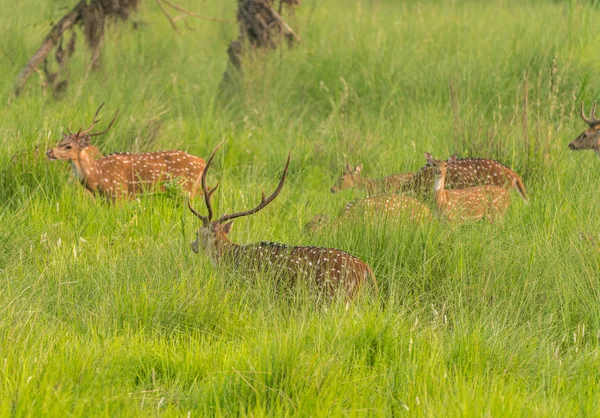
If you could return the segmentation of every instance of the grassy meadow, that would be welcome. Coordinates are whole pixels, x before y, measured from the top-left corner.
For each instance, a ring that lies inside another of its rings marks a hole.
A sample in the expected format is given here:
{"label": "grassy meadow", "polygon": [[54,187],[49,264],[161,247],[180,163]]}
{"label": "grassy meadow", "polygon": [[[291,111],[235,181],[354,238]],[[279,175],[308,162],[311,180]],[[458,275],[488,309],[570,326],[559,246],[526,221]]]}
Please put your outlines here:
{"label": "grassy meadow", "polygon": [[[303,38],[297,46],[248,61],[240,91],[225,94],[220,88],[229,42],[238,35],[237,25],[189,19],[176,34],[153,1],[146,1],[132,21],[115,25],[107,32],[102,71],[87,73],[82,34],[69,70],[69,88],[59,100],[41,87],[41,78],[34,73],[21,97],[11,95],[14,77],[40,44],[49,27],[71,8],[74,0],[5,2],[0,17],[0,376],[0,416],[430,416],[599,416],[600,406],[600,160],[591,152],[572,153],[566,144],[586,128],[577,111],[583,99],[587,109],[600,94],[600,65],[596,48],[600,7],[592,1],[353,1],[303,2],[289,22]],[[112,206],[90,197],[73,177],[67,162],[49,161],[34,151],[56,145],[70,121],[73,127],[87,126],[103,101],[101,129],[119,107],[121,114],[110,131],[95,141],[103,152],[179,149],[207,158],[218,141],[225,140],[210,178],[223,182],[214,199],[218,213],[249,208],[276,185],[291,148],[290,177],[277,201],[257,215],[237,220],[230,236],[238,244],[262,240],[343,248],[372,266],[380,285],[380,297],[367,293],[346,310],[343,302],[324,307],[305,295],[280,295],[265,276],[251,280],[213,267],[204,254],[193,254],[189,245],[200,222],[186,209],[182,197],[159,194]],[[365,175],[375,177],[421,168],[426,150],[443,159],[451,154],[497,159],[521,174],[532,202],[527,207],[513,192],[511,208],[502,222],[453,225],[437,220],[421,225],[408,222],[355,222],[309,235],[302,228],[317,212],[335,214],[363,191],[329,192],[345,163],[363,163]],[[205,15],[234,19],[236,2],[180,0],[176,3]]]}

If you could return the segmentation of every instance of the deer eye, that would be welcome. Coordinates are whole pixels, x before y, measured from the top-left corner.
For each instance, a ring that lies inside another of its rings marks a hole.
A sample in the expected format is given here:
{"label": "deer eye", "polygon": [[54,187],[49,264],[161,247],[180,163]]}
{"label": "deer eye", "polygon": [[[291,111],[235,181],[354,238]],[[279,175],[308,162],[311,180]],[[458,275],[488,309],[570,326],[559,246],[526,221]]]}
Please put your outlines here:
{"label": "deer eye", "polygon": [[73,147],[71,145],[67,145],[66,147],[65,145],[65,149],[70,149]]}

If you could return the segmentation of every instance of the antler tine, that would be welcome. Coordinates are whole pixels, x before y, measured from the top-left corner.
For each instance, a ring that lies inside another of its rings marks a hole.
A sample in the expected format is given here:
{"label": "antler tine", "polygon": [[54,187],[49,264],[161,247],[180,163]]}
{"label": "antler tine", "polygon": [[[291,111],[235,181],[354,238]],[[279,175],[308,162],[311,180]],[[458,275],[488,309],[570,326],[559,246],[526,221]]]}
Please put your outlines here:
{"label": "antler tine", "polygon": [[95,133],[91,133],[90,136],[97,136],[102,135],[108,131],[111,128],[115,121],[119,113],[120,109],[118,109],[113,117],[113,118],[105,130],[101,132]]}
{"label": "antler tine", "polygon": [[69,122],[69,124],[67,128],[69,135],[70,135],[74,134],[72,133],[70,128],[71,126],[71,122]]}
{"label": "antler tine", "polygon": [[224,215],[220,218],[219,218],[218,222],[222,223],[236,218],[253,214],[261,210],[270,203],[278,196],[281,191],[288,173],[288,169],[290,161],[291,155],[291,150],[288,155],[287,161],[281,178],[279,183],[275,191],[266,199],[263,191],[262,195],[262,199],[260,204],[254,208],[250,210],[236,213],[229,215]]}
{"label": "antler tine", "polygon": [[[584,103],[582,100],[580,110],[580,114],[584,122],[588,124],[588,125],[592,125],[593,123],[593,121],[591,119],[587,118],[584,112]],[[594,108],[595,110],[595,106],[594,104]]]}
{"label": "antler tine", "polygon": [[595,115],[595,111],[597,103],[598,102],[594,101],[590,114],[590,116],[594,124],[600,122],[596,119]]}
{"label": "antler tine", "polygon": [[97,110],[94,116],[93,121],[90,126],[86,129],[82,131],[80,129],[80,134],[84,135],[88,133],[99,121],[97,118],[98,115],[100,111],[104,105],[104,103],[103,102]]}
{"label": "antler tine", "polygon": [[208,218],[202,215],[198,212],[191,206],[190,200],[188,197],[187,200],[188,207],[193,214],[203,221],[204,224],[207,225],[209,221],[208,222]]}
{"label": "antler tine", "polygon": [[213,216],[213,212],[211,204],[210,199],[212,195],[216,190],[220,183],[219,183],[213,188],[209,190],[206,185],[206,175],[217,151],[221,146],[223,144],[224,140],[216,146],[211,155],[205,167],[202,175],[201,182],[203,192],[208,213],[207,221],[206,224],[212,220]]}

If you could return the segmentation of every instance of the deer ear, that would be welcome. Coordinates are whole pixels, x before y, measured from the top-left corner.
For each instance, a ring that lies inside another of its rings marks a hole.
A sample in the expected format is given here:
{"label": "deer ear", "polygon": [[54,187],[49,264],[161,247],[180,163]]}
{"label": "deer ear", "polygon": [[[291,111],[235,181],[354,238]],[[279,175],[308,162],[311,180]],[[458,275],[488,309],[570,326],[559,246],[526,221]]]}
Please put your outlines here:
{"label": "deer ear", "polygon": [[223,226],[222,230],[226,235],[230,232],[234,221],[232,221],[224,225]]}
{"label": "deer ear", "polygon": [[364,164],[361,164],[357,166],[356,167],[354,170],[355,173],[360,173],[362,171],[363,165]]}
{"label": "deer ear", "polygon": [[428,164],[433,164],[435,161],[433,157],[429,152],[424,152],[425,158]]}
{"label": "deer ear", "polygon": [[345,172],[350,173],[352,173],[353,169],[353,167],[349,164],[347,163],[345,166]]}
{"label": "deer ear", "polygon": [[448,163],[453,163],[457,161],[457,155],[456,153],[454,154],[447,159]]}
{"label": "deer ear", "polygon": [[90,143],[91,137],[88,135],[86,135],[80,138],[79,138],[78,142],[81,147],[86,147],[91,144]]}

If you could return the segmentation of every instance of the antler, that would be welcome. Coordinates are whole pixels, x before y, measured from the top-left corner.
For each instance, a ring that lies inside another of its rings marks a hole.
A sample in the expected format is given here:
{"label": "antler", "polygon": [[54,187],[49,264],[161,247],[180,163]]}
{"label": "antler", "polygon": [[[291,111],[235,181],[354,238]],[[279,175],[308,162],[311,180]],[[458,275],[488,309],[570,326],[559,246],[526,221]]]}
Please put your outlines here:
{"label": "antler", "polygon": [[595,114],[596,105],[596,101],[595,100],[593,104],[590,113],[590,118],[586,118],[584,111],[584,104],[582,100],[581,104],[580,113],[582,118],[587,124],[591,126],[600,123],[600,120],[596,119]]}
{"label": "antler", "polygon": [[83,135],[87,134],[99,121],[99,119],[97,119],[97,117],[100,111],[104,105],[104,103],[102,103],[95,113],[92,124],[86,129],[84,130],[79,129],[78,136],[79,134]]}
{"label": "antler", "polygon": [[262,195],[262,199],[260,204],[253,209],[246,211],[236,213],[229,215],[226,214],[219,218],[218,222],[221,223],[237,218],[253,214],[261,210],[270,203],[278,196],[281,191],[285,181],[288,171],[291,155],[291,150],[288,155],[287,161],[280,181],[275,191],[266,199],[263,191]]}
{"label": "antler", "polygon": [[89,135],[90,136],[97,136],[102,135],[110,129],[114,123],[119,113],[119,108],[115,113],[111,121],[105,130],[95,133],[89,133],[93,128],[100,120],[97,118],[100,111],[104,105],[104,103],[102,103],[95,113],[93,120],[91,124],[87,129],[78,131],[77,136]]}
{"label": "antler", "polygon": [[119,113],[120,109],[117,109],[117,110],[111,121],[105,130],[101,132],[93,133],[88,134],[91,136],[97,136],[105,134],[112,126],[114,123]]}
{"label": "antler", "polygon": [[[188,198],[188,206],[192,213],[200,219],[202,220],[205,226],[211,222],[214,214],[210,201],[212,194],[216,191],[220,184],[220,181],[212,188],[208,188],[206,185],[206,175],[217,151],[223,143],[222,140],[213,151],[204,169],[201,180],[202,188],[204,194],[206,207],[207,207],[208,216],[203,216],[192,207]],[[230,215],[226,214],[221,217],[216,221],[220,223],[237,218],[253,214],[261,210],[275,199],[281,191],[287,175],[291,156],[291,152],[290,150],[281,179],[275,191],[266,199],[264,192],[263,191],[261,203],[253,209],[247,211],[239,212]]]}
{"label": "antler", "polygon": [[208,216],[203,216],[192,207],[188,198],[188,206],[192,213],[202,220],[205,226],[209,224],[213,217],[213,212],[210,200],[211,197],[218,187],[220,183],[219,181],[212,189],[207,188],[206,183],[206,175],[214,157],[217,151],[223,143],[225,141],[221,141],[216,147],[213,151],[203,171],[201,179],[201,183],[207,209],[208,213]]}

